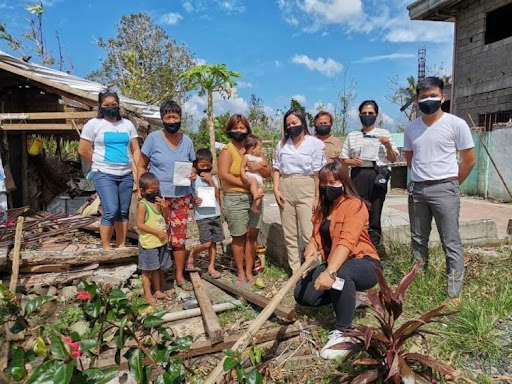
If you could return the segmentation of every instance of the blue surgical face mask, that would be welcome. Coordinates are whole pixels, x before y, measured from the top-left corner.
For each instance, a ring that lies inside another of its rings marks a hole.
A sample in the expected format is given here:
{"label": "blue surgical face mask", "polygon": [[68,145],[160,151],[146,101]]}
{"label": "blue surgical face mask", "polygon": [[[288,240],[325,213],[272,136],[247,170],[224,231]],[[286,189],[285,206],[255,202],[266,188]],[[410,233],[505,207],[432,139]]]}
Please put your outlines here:
{"label": "blue surgical face mask", "polygon": [[427,115],[430,115],[436,113],[441,107],[442,102],[442,98],[440,97],[427,97],[422,99],[418,100],[418,105],[421,112]]}

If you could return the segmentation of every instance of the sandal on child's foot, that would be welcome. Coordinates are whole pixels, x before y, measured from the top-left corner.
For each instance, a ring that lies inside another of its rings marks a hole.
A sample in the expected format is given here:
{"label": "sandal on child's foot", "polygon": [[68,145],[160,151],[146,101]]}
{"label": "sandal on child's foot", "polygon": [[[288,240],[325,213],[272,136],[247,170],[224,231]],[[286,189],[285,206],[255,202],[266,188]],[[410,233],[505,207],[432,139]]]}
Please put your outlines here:
{"label": "sandal on child's foot", "polygon": [[190,284],[191,283],[185,282],[180,283],[176,282],[175,285],[176,286],[182,290],[185,291],[191,291],[192,289],[192,288]]}
{"label": "sandal on child's foot", "polygon": [[219,279],[222,275],[221,273],[215,270],[213,271],[208,271],[208,276],[212,278],[213,279]]}

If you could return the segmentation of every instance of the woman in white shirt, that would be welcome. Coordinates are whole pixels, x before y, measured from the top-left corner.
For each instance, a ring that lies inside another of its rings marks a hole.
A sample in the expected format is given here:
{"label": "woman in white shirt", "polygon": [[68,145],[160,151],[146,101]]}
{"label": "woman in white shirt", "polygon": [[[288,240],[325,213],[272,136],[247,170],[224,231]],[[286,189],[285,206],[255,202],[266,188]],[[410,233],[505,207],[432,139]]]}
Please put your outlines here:
{"label": "woman in white shirt", "polygon": [[132,161],[138,162],[140,155],[140,150],[137,132],[133,124],[128,120],[121,117],[120,112],[118,94],[109,90],[98,93],[99,104],[98,117],[90,120],[84,126],[80,139],[78,153],[87,163],[91,164],[92,178],[101,202],[103,213],[100,224],[100,233],[103,249],[110,249],[110,241],[115,228],[116,236],[116,247],[121,248],[125,246],[125,240],[128,229],[129,211],[132,195],[134,179],[132,172]]}
{"label": "woman in white shirt", "polygon": [[[392,140],[389,131],[375,126],[379,111],[377,103],[373,100],[366,100],[361,103],[359,107],[360,119],[363,129],[350,132],[345,139],[340,157],[344,165],[351,167],[350,175],[359,196],[370,203],[369,234],[373,244],[381,254],[385,253],[381,241],[381,213],[387,191],[387,183],[390,173],[387,166],[396,161],[398,151]],[[378,149],[372,159],[362,157],[362,149],[364,145],[373,145]]]}
{"label": "woman in white shirt", "polygon": [[273,165],[273,185],[275,198],[280,210],[282,223],[290,268],[294,272],[300,267],[301,259],[299,251],[300,246],[299,242],[302,238],[303,245],[307,244],[312,234],[312,212],[318,203],[316,174],[326,163],[323,142],[309,134],[307,125],[303,111],[299,109],[290,109],[284,116],[283,128],[284,136],[276,148]]}

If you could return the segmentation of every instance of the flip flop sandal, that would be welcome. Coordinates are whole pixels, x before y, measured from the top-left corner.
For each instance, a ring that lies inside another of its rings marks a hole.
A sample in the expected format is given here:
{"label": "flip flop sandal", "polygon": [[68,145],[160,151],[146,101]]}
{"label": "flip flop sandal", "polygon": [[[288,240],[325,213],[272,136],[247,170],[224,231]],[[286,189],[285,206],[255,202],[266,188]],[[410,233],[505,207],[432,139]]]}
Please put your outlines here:
{"label": "flip flop sandal", "polygon": [[201,269],[197,267],[190,268],[186,267],[184,271],[188,273],[195,272],[200,272],[201,270]]}
{"label": "flip flop sandal", "polygon": [[222,274],[220,272],[216,271],[214,272],[216,273],[212,273],[208,272],[208,276],[212,278],[213,279],[218,279],[222,277]]}
{"label": "flip flop sandal", "polygon": [[253,272],[258,273],[256,272],[260,272],[264,270],[264,267],[260,265],[258,266],[254,268],[253,267]]}
{"label": "flip flop sandal", "polygon": [[185,291],[191,291],[192,289],[192,287],[190,283],[186,282],[180,283],[177,282],[174,284],[182,290]]}
{"label": "flip flop sandal", "polygon": [[247,280],[244,278],[238,278],[238,276],[235,280],[235,283],[238,284],[242,284],[246,283]]}

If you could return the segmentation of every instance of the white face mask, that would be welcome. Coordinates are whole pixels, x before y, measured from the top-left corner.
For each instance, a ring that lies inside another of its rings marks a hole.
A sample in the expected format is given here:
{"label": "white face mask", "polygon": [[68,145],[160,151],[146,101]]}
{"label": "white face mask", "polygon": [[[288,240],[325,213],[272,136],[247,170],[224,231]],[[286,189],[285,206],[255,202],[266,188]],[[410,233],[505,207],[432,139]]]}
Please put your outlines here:
{"label": "white face mask", "polygon": [[443,99],[440,97],[425,97],[427,98],[419,99],[418,102],[420,103],[428,101],[440,101]]}

